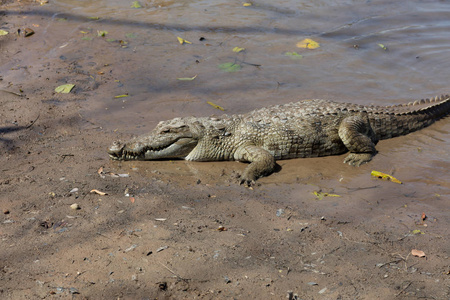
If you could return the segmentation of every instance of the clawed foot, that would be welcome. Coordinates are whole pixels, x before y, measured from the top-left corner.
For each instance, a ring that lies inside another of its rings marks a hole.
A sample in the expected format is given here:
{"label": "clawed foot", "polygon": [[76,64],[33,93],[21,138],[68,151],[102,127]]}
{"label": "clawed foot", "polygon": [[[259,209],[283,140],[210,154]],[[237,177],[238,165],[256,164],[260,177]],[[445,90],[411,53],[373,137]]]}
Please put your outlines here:
{"label": "clawed foot", "polygon": [[256,183],[256,176],[248,174],[249,173],[245,171],[242,173],[243,174],[238,176],[238,181],[240,185],[244,185],[246,187],[251,187],[255,185]]}
{"label": "clawed foot", "polygon": [[344,163],[354,166],[360,166],[360,165],[368,162],[372,160],[373,154],[369,153],[351,153],[344,159]]}

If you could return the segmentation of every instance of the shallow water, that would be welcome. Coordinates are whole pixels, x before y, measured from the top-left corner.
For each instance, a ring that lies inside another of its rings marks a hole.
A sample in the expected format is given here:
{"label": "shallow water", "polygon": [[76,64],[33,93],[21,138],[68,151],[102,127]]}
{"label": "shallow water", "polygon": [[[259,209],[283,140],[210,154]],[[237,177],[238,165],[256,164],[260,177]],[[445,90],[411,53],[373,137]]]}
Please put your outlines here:
{"label": "shallow water", "polygon": [[[41,17],[38,39],[29,40],[33,50],[22,57],[22,63],[41,68],[47,63],[63,61],[79,74],[85,74],[84,84],[89,87],[77,91],[85,98],[80,107],[80,114],[123,139],[149,131],[161,120],[180,116],[195,115],[200,116],[223,113],[205,102],[210,101],[225,108],[225,113],[236,114],[271,104],[284,103],[307,98],[322,98],[366,104],[388,105],[401,103],[449,92],[450,46],[450,4],[444,1],[285,1],[259,1],[246,8],[239,2],[219,1],[140,1],[142,9],[130,8],[131,1],[55,1],[43,6],[34,6],[29,10],[17,13],[29,17]],[[369,168],[349,169],[353,177],[361,176],[373,168],[399,172],[409,180],[422,184],[431,183],[446,186],[447,194],[450,179],[448,174],[450,137],[448,120],[444,120],[427,129],[402,138],[381,142],[378,146],[380,153]],[[292,178],[306,171],[328,170],[324,159],[318,160],[294,160],[285,162],[283,171],[263,180],[267,182],[293,182]],[[320,47],[314,50],[298,48],[295,44],[307,37],[320,43]],[[236,63],[242,68],[236,72],[223,72],[217,66],[228,62]],[[329,158],[340,170],[343,157]],[[193,43],[180,45],[176,37],[181,37]],[[1,66],[4,71],[15,65],[12,61]],[[302,58],[286,56],[286,52],[297,52]],[[238,53],[231,51],[235,47],[243,47],[245,51]],[[176,78],[195,77],[193,81],[181,81]],[[108,31],[105,37],[99,37],[97,31]],[[324,172],[333,178],[334,170]],[[126,98],[113,97],[128,94]],[[420,171],[409,172],[410,168]]]}
{"label": "shallow water", "polygon": [[[239,113],[269,104],[288,102],[310,97],[325,98],[362,103],[391,104],[448,92],[448,75],[450,51],[450,5],[443,1],[302,1],[260,1],[249,7],[226,1],[141,1],[143,8],[134,10],[126,1],[53,1],[51,9],[62,13],[52,15],[53,23],[47,29],[48,40],[55,34],[67,35],[67,46],[59,51],[58,45],[48,51],[56,56],[63,54],[69,59],[77,59],[81,65],[90,63],[101,69],[102,64],[110,64],[105,70],[122,83],[110,89],[110,94],[97,98],[93,104],[97,109],[106,108],[119,119],[123,118],[122,113],[152,119],[153,113],[159,119],[191,114],[206,115],[218,112],[204,103],[210,100],[224,107],[228,113]],[[297,48],[295,44],[305,38],[312,38],[321,44],[321,48],[310,50]],[[218,64],[236,61],[243,69],[233,73],[219,71]],[[79,30],[92,31],[92,41],[81,41]],[[127,48],[122,48],[113,42],[105,42],[106,38],[128,41]],[[111,99],[118,93],[128,93],[132,96],[124,101]],[[96,38],[96,30],[106,30],[109,34],[104,38]],[[303,59],[291,59],[285,52],[298,52]],[[193,43],[181,45],[177,42],[177,35]],[[246,48],[245,52],[237,54],[231,51],[235,46]],[[185,82],[176,79],[182,77],[192,77],[196,75],[196,80]],[[70,56],[71,47],[84,46]],[[100,17],[98,21],[90,20],[86,23],[84,17]],[[68,17],[66,22],[57,21],[62,17]],[[388,50],[383,50],[378,44],[384,44]]]}

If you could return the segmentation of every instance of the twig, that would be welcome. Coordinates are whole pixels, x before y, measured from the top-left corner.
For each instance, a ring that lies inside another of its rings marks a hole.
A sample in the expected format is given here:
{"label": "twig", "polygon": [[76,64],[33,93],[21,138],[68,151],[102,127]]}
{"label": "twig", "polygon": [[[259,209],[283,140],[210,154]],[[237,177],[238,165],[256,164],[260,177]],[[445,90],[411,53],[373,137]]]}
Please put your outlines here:
{"label": "twig", "polygon": [[405,291],[412,283],[413,282],[409,282],[398,294],[397,293],[395,297],[397,297]]}
{"label": "twig", "polygon": [[65,158],[69,156],[73,157],[75,155],[71,154],[63,154],[59,156],[61,156],[60,164],[61,163],[65,160]]}
{"label": "twig", "polygon": [[12,94],[17,96],[21,97],[24,95],[15,92],[9,91],[2,89],[0,89],[0,91],[1,91]]}
{"label": "twig", "polygon": [[29,125],[24,128],[28,129],[31,128],[39,118],[40,117],[40,113],[39,113],[36,119],[29,124]]}
{"label": "twig", "polygon": [[159,264],[165,268],[171,273],[177,277],[177,278],[183,280],[183,281],[187,281],[190,279],[186,279],[182,277],[176,273],[168,267],[160,262],[158,262]]}

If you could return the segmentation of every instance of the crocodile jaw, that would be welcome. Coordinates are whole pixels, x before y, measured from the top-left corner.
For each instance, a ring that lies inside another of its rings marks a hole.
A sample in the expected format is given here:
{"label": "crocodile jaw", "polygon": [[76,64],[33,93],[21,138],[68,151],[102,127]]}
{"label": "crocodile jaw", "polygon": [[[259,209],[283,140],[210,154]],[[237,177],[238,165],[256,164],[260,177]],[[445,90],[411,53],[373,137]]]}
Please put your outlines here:
{"label": "crocodile jaw", "polygon": [[122,144],[122,143],[115,141],[108,150],[110,158],[114,160],[152,160],[176,158],[184,158],[194,149],[197,144],[197,139],[190,137],[177,137],[165,141],[161,144],[161,140],[153,144],[149,138],[142,139],[138,139],[129,143]]}

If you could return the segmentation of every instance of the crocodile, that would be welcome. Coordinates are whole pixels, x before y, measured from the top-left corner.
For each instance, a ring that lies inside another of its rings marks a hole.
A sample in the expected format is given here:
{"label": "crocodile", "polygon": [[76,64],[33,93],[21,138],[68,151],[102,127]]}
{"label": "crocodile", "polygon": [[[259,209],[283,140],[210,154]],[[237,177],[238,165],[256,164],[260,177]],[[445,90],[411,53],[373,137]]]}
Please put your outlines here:
{"label": "crocodile", "polygon": [[350,152],[343,162],[355,166],[369,162],[377,152],[375,146],[379,140],[387,139],[407,134],[425,127],[449,114],[450,110],[450,95],[443,95],[429,99],[424,99],[404,104],[389,106],[380,106],[362,105],[315,99],[257,109],[246,114],[203,117],[184,117],[160,122],[151,133],[133,139],[126,143],[115,141],[108,149],[109,156],[114,160],[138,160],[183,159],[191,161],[212,161],[233,160],[250,163],[240,175],[239,183],[252,184],[260,177],[270,175],[276,169],[276,160],[337,155]]}

